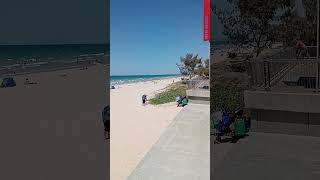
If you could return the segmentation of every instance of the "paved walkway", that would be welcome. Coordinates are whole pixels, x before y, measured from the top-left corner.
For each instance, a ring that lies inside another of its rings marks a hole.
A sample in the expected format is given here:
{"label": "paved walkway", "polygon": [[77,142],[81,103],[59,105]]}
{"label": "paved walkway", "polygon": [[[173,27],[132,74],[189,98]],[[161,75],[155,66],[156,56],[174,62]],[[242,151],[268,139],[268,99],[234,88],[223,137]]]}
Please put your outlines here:
{"label": "paved walkway", "polygon": [[183,109],[173,121],[158,141],[140,163],[138,166],[128,178],[130,180],[140,180],[144,179],[149,180],[210,180],[210,146],[209,123],[209,118],[210,114],[208,105],[201,105],[191,104]]}
{"label": "paved walkway", "polygon": [[320,147],[320,138],[318,137],[299,136],[278,134],[258,133],[250,133],[247,137],[239,140],[236,144],[227,143],[217,144],[213,144],[214,137],[212,135],[211,148],[212,152],[211,157],[211,175],[212,179],[226,179],[249,180],[299,180],[303,179],[310,180],[316,180],[320,179],[320,155],[319,151]]}

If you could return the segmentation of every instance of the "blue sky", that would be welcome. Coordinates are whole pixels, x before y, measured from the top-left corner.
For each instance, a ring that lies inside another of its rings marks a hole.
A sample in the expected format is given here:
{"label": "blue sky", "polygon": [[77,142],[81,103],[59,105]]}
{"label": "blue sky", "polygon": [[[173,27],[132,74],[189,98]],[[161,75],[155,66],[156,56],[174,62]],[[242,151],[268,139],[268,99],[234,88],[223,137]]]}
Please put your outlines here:
{"label": "blue sky", "polygon": [[199,54],[202,58],[208,58],[209,52],[209,43],[203,41],[203,0],[163,0],[159,1],[155,0],[111,0],[110,31],[111,75],[135,75],[158,74],[170,74],[179,73],[176,63],[179,62],[179,57],[189,53]]}

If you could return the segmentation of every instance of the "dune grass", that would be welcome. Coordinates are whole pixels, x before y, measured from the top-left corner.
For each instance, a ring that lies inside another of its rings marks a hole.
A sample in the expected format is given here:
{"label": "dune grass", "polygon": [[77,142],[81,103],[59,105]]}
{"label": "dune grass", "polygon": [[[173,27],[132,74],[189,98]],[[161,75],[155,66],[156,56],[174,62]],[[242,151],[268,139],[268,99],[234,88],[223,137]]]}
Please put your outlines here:
{"label": "dune grass", "polygon": [[186,86],[181,83],[176,83],[170,86],[163,92],[157,94],[152,98],[149,100],[150,104],[157,105],[173,102],[177,101],[176,100],[176,97],[180,95],[183,96],[187,95],[186,94]]}

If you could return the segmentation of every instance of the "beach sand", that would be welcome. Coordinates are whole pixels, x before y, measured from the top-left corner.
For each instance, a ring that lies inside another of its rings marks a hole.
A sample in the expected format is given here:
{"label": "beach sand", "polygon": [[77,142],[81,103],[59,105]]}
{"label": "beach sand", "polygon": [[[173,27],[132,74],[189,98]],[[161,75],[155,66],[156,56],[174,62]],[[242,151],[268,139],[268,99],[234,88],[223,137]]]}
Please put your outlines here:
{"label": "beach sand", "polygon": [[[0,137],[1,146],[0,151],[0,164],[1,170],[0,179],[19,179],[48,180],[67,179],[86,180],[90,179],[103,180],[108,179],[108,166],[109,156],[108,145],[104,139],[103,126],[101,114],[103,108],[108,102],[106,79],[107,79],[105,66],[97,65],[86,70],[72,69],[62,71],[44,72],[37,74],[33,74],[23,75],[15,77],[17,86],[10,88],[0,88],[0,112],[1,116]],[[25,78],[38,83],[33,85],[24,85]]]}
{"label": "beach sand", "polygon": [[142,82],[117,86],[116,89],[112,89],[110,93],[111,113],[111,139],[110,143],[111,175],[111,180],[122,180],[126,179],[151,148],[157,141],[166,128],[178,113],[181,109],[181,107],[176,107],[176,103],[170,103],[156,106],[152,105],[142,105],[141,98],[144,93],[149,97],[157,92],[163,91],[174,79],[176,83],[181,78],[169,78],[160,80]]}

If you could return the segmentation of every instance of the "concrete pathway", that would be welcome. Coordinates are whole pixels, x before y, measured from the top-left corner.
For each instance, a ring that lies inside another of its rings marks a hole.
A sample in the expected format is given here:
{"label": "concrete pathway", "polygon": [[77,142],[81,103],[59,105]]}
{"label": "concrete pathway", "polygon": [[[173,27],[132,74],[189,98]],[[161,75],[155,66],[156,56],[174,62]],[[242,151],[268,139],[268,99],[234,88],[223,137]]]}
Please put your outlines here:
{"label": "concrete pathway", "polygon": [[127,179],[132,180],[140,180],[144,179],[151,180],[210,180],[210,146],[209,123],[209,118],[210,114],[208,105],[201,105],[191,104],[183,109],[173,121],[168,128],[163,134],[158,141],[144,158],[133,172]]}
{"label": "concrete pathway", "polygon": [[303,179],[310,180],[316,180],[320,179],[320,155],[319,151],[320,147],[320,137],[314,137],[300,136],[264,133],[251,133],[245,138],[240,140],[235,144],[228,143],[216,144],[213,143],[214,138],[212,135],[211,146],[211,175],[212,179],[226,179],[249,180],[299,180]]}

